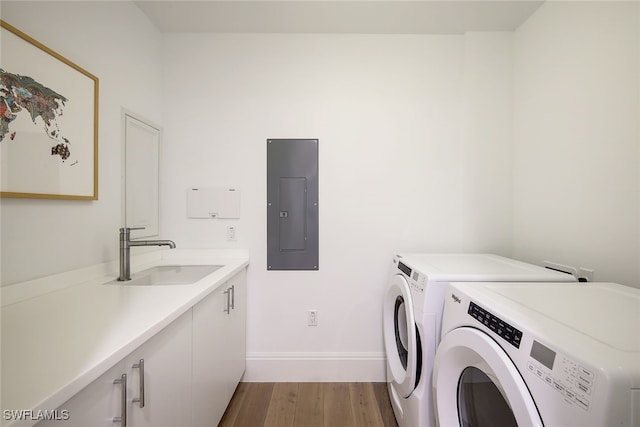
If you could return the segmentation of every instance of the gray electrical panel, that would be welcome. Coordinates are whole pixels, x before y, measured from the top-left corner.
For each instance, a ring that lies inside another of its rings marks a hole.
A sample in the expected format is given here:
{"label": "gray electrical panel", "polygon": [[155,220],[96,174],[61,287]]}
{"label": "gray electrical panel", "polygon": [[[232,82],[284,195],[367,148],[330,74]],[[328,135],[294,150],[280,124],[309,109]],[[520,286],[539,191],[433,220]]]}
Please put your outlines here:
{"label": "gray electrical panel", "polygon": [[318,188],[318,139],[267,139],[267,270],[318,270],[319,232],[318,221],[319,217]]}

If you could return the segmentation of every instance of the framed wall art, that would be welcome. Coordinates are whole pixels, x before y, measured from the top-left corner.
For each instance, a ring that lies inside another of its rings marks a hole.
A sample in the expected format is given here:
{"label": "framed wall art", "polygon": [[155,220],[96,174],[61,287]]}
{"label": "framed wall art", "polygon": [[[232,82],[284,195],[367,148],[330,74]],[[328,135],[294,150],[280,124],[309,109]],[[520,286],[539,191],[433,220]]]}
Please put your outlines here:
{"label": "framed wall art", "polygon": [[84,200],[96,200],[98,196],[98,105],[99,83],[98,78],[14,27],[0,20],[0,49],[2,53],[0,64],[0,197]]}

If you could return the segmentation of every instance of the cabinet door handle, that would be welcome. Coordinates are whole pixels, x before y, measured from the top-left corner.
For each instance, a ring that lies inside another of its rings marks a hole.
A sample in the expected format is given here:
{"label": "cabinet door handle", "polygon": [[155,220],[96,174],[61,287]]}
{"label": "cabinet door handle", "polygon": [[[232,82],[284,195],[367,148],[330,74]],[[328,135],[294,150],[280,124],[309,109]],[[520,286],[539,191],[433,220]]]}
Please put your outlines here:
{"label": "cabinet door handle", "polygon": [[144,363],[144,359],[140,359],[138,363],[131,365],[135,369],[139,369],[139,397],[132,399],[132,402],[139,403],[139,407],[142,408],[145,406],[145,384]]}
{"label": "cabinet door handle", "polygon": [[230,288],[228,288],[225,292],[224,290],[224,294],[226,294],[226,305],[224,311],[225,313],[230,314]]}
{"label": "cabinet door handle", "polygon": [[123,373],[120,378],[113,381],[113,384],[121,384],[121,412],[120,416],[112,418],[114,423],[121,423],[121,427],[126,427],[127,423],[127,375]]}
{"label": "cabinet door handle", "polygon": [[231,309],[235,309],[235,285],[232,285],[230,289],[231,293]]}

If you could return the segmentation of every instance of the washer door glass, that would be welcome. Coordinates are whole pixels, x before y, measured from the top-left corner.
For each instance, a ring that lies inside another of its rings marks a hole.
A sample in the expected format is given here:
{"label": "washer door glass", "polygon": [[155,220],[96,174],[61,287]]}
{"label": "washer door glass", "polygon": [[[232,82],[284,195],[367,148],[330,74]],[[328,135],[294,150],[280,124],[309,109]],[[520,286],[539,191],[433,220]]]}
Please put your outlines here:
{"label": "washer door glass", "polygon": [[483,371],[475,367],[467,367],[462,373],[458,386],[458,406],[460,425],[464,427],[518,427],[515,417],[501,390],[496,385]]}
{"label": "washer door glass", "polygon": [[409,285],[404,277],[400,275],[393,276],[385,297],[383,312],[383,326],[385,349],[387,358],[388,376],[387,381],[395,384],[397,392],[403,397],[408,397],[414,390],[420,362],[414,313]]}
{"label": "washer door glass", "polygon": [[402,296],[397,296],[396,299],[394,309],[394,324],[396,347],[402,365],[405,371],[407,367],[408,347],[409,347],[408,340],[408,328],[405,320],[406,318],[406,305]]}
{"label": "washer door glass", "polygon": [[519,371],[503,348],[487,334],[472,327],[460,327],[445,334],[437,349],[433,371],[434,411],[440,426],[445,427],[459,426],[464,427],[508,427],[512,426],[525,427],[540,427],[544,425],[528,388]]}

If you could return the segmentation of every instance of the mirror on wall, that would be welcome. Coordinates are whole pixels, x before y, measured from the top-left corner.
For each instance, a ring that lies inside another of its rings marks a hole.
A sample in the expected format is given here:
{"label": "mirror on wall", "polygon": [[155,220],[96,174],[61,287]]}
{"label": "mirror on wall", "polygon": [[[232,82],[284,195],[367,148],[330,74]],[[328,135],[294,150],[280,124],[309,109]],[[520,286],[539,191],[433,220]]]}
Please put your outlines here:
{"label": "mirror on wall", "polygon": [[125,227],[144,227],[144,230],[133,230],[131,234],[132,238],[138,238],[158,235],[159,221],[159,152],[162,133],[161,127],[129,111],[123,111],[125,151],[125,183],[124,187],[125,199]]}

